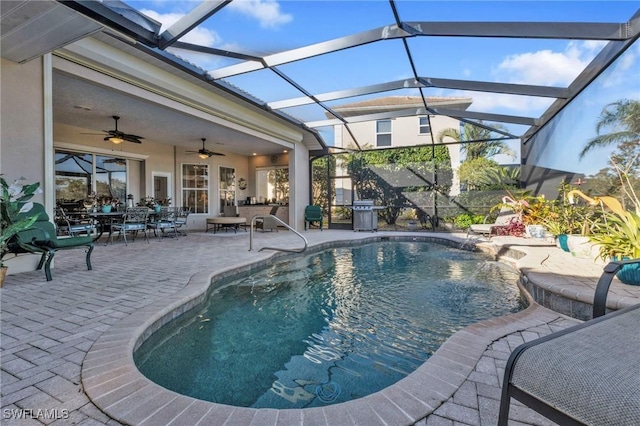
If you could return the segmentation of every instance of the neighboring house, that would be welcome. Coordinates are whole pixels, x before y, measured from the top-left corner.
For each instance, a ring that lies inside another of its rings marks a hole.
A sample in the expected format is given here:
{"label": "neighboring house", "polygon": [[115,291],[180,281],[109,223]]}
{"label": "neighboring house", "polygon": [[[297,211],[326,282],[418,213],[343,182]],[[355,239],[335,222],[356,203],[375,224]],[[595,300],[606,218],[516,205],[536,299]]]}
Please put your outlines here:
{"label": "neighboring house", "polygon": [[[373,117],[370,121],[365,121],[348,124],[351,135],[343,125],[335,125],[334,130],[334,146],[345,148],[356,148],[356,143],[363,148],[393,148],[437,143],[437,134],[447,128],[460,129],[460,120],[442,115],[421,115],[401,116],[393,118],[375,119],[375,114],[381,113],[398,112],[407,110],[424,108],[421,96],[390,96],[341,105],[332,109],[346,117],[369,115]],[[426,97],[428,107],[465,110],[472,104],[472,99],[467,97]],[[460,144],[448,145],[453,170],[457,170],[460,164]],[[453,181],[450,195],[456,195],[460,192],[459,181],[456,174]]]}

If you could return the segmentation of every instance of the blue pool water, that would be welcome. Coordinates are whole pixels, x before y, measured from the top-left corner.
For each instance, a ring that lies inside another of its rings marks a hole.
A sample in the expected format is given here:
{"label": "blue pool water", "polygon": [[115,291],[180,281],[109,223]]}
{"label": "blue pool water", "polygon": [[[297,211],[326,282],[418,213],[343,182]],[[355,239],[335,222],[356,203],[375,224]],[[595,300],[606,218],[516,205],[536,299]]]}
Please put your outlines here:
{"label": "blue pool water", "polygon": [[385,388],[409,374],[430,357],[451,334],[469,324],[522,309],[515,271],[483,254],[463,251],[431,243],[383,242],[348,248],[337,248],[285,260],[245,277],[226,283],[212,294],[205,305],[189,312],[156,332],[136,351],[135,360],[141,372],[156,383],[180,393],[205,400],[238,406],[261,408],[302,408],[342,402],[361,397]]}

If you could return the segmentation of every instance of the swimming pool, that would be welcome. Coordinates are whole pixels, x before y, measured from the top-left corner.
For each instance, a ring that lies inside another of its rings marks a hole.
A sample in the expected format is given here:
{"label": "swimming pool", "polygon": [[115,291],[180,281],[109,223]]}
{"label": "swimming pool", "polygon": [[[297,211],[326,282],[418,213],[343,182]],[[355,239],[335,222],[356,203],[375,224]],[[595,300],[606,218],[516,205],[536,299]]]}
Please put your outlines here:
{"label": "swimming pool", "polygon": [[286,259],[248,276],[219,284],[207,303],[158,330],[135,353],[137,367],[148,377],[166,388],[201,399],[238,406],[289,408],[320,406],[354,399],[377,391],[399,380],[417,368],[453,333],[466,325],[491,317],[517,311],[522,308],[516,284],[517,272],[484,254],[463,251],[432,243],[386,242],[347,248],[337,248],[310,255]]}

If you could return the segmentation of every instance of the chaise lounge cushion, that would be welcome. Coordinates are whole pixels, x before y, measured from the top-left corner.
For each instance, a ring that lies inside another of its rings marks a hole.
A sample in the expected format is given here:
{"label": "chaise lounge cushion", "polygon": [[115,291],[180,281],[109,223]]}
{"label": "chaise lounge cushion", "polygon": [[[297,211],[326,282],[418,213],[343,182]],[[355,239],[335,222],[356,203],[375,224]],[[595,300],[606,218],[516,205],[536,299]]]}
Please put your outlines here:
{"label": "chaise lounge cushion", "polygon": [[511,379],[511,385],[579,421],[585,424],[598,425],[640,425],[640,334],[637,329],[640,322],[640,306],[628,312],[615,316],[591,325],[560,336],[528,348],[518,357]]}

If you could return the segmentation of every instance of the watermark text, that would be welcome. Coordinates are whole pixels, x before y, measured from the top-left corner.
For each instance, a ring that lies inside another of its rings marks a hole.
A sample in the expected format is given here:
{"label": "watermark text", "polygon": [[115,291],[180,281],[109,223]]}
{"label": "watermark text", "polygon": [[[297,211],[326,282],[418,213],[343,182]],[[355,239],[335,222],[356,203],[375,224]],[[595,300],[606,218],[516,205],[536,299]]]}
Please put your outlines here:
{"label": "watermark text", "polygon": [[2,409],[2,419],[27,419],[50,420],[54,420],[69,419],[69,409],[26,409],[16,408],[14,409]]}

